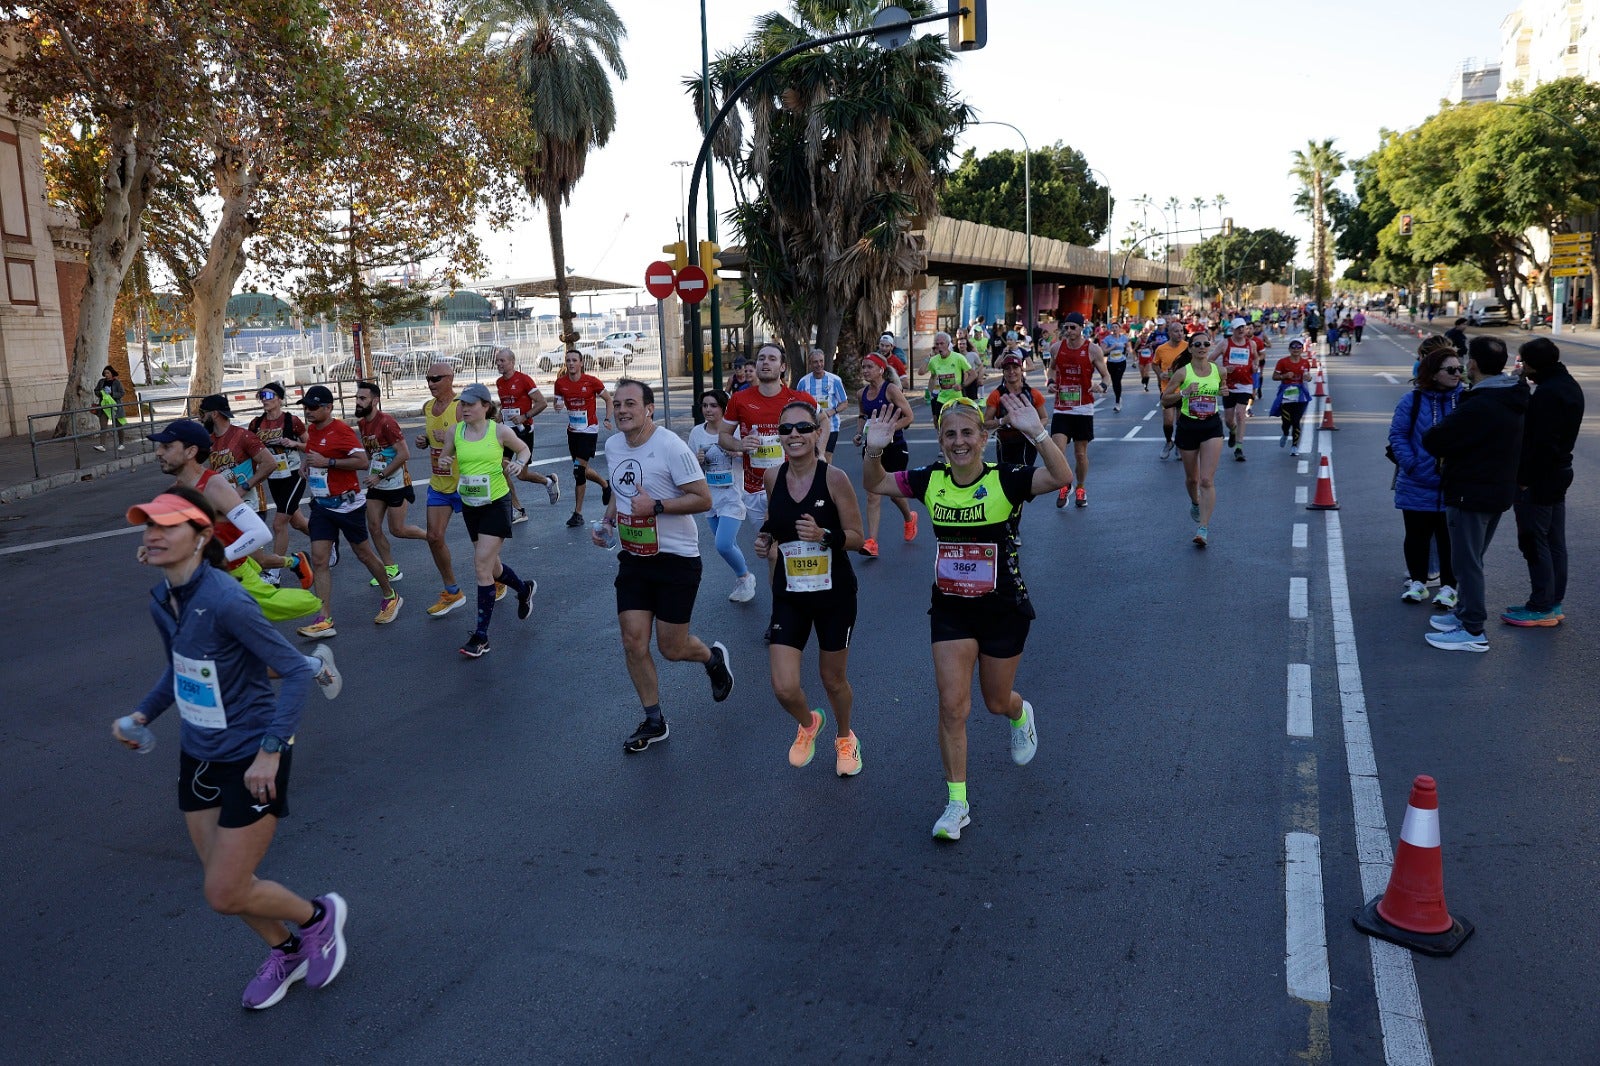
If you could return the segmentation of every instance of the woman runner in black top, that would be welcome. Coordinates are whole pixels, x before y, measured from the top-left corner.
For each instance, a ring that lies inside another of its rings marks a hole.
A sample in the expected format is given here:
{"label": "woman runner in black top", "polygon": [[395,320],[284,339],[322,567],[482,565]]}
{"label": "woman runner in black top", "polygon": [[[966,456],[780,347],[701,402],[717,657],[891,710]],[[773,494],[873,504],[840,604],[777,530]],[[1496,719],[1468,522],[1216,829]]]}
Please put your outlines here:
{"label": "woman runner in black top", "polygon": [[810,764],[825,714],[811,708],[800,680],[801,656],[814,626],[817,631],[820,673],[836,721],[836,772],[851,777],[862,770],[860,744],[851,728],[853,693],[847,678],[848,648],[857,610],[857,582],[847,553],[863,544],[862,520],[853,486],[847,475],[817,458],[816,447],[821,430],[815,409],[796,401],[783,408],[778,431],[786,459],[781,466],[764,473],[769,514],[755,541],[755,552],[774,562],[769,654],[774,692],[782,706],[799,724],[788,758],[796,768]]}

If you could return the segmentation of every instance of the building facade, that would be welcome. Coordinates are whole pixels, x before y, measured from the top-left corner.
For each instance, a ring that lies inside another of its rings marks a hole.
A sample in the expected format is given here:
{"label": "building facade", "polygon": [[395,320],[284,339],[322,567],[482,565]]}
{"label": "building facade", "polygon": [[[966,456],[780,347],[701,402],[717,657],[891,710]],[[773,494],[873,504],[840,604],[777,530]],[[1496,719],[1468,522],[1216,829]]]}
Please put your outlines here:
{"label": "building facade", "polygon": [[1542,83],[1573,76],[1600,82],[1600,0],[1528,0],[1506,17],[1501,26],[1502,46],[1500,86],[1496,98],[1504,99],[1518,91],[1525,92]]}

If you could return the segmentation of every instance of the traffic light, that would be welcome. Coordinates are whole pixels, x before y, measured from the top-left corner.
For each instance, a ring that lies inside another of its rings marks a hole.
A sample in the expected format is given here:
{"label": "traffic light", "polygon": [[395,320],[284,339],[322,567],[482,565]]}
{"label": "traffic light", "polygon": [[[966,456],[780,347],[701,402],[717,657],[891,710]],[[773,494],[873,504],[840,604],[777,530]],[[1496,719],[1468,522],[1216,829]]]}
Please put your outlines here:
{"label": "traffic light", "polygon": [[947,10],[949,14],[948,45],[953,50],[962,51],[982,49],[985,45],[987,36],[986,23],[986,0],[947,0]]}
{"label": "traffic light", "polygon": [[662,251],[670,257],[670,261],[674,271],[681,271],[689,262],[686,243],[681,240],[662,246]]}
{"label": "traffic light", "polygon": [[709,289],[714,289],[719,283],[718,271],[721,265],[717,257],[721,247],[713,241],[700,241],[699,246],[699,265],[706,274]]}
{"label": "traffic light", "polygon": [[1412,232],[1413,218],[1411,214],[1407,213],[1399,215],[1399,235],[1404,236],[1410,236]]}
{"label": "traffic light", "polygon": [[1234,225],[1232,217],[1227,217],[1222,220],[1222,235],[1225,237],[1231,237],[1233,233]]}

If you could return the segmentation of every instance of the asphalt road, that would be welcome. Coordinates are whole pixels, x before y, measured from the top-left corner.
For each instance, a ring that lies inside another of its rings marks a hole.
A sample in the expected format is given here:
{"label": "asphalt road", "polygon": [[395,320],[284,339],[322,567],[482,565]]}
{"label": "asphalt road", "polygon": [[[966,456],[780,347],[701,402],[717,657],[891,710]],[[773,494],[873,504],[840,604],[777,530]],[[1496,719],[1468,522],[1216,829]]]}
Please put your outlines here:
{"label": "asphalt road", "polygon": [[[353,560],[335,570],[344,696],[310,706],[298,739],[291,811],[261,872],[308,895],[336,888],[351,904],[349,965],[326,991],[299,987],[264,1016],[240,1010],[238,996],[264,952],[242,923],[210,913],[174,800],[178,722],[166,715],[151,756],[128,754],[107,733],[159,672],[160,644],[146,613],[150,583],[118,516],[163,482],[152,468],[55,491],[0,514],[0,616],[10,636],[0,734],[0,824],[15,970],[0,992],[0,1022],[15,1062],[201,1062],[263,1050],[286,1062],[743,1061],[1168,1063],[1600,1061],[1589,1009],[1596,980],[1595,854],[1594,601],[1595,437],[1586,425],[1569,517],[1575,550],[1567,622],[1555,630],[1492,629],[1489,655],[1447,655],[1423,643],[1428,609],[1401,604],[1400,521],[1389,496],[1383,435],[1412,359],[1379,328],[1329,376],[1340,432],[1316,437],[1331,456],[1342,509],[1330,517],[1296,502],[1315,483],[1256,418],[1246,464],[1224,463],[1210,550],[1193,549],[1179,463],[1161,463],[1154,393],[1130,392],[1121,414],[1101,408],[1086,510],[1034,503],[1025,514],[1023,569],[1040,612],[1017,683],[1039,712],[1040,755],[1025,769],[1009,763],[1006,728],[978,709],[970,728],[972,824],[952,846],[928,838],[943,803],[925,615],[932,537],[904,546],[886,510],[882,559],[856,564],[864,592],[851,669],[866,771],[841,781],[825,754],[799,772],[784,759],[794,728],[771,696],[761,638],[768,599],[729,604],[730,573],[702,536],[706,573],[693,630],[730,647],[737,689],[716,705],[697,666],[661,667],[672,740],[635,757],[620,751],[639,714],[616,639],[609,556],[561,524],[571,508],[534,504],[507,557],[540,582],[532,621],[497,612],[493,653],[473,663],[457,655],[468,617],[426,618],[437,580],[421,544],[399,544],[407,604],[392,627],[369,626],[377,601]],[[1348,920],[1364,899],[1359,858],[1398,833],[1412,775],[1439,778],[1448,904],[1479,928],[1454,959],[1373,949]],[[1526,579],[1509,517],[1489,554],[1490,604],[1520,602]],[[1293,663],[1308,668],[1310,716],[1289,736],[1286,687]],[[1382,802],[1363,810],[1360,850],[1351,782]],[[912,429],[914,459],[932,459],[931,428]],[[1596,396],[1596,356],[1581,356],[1574,370]],[[553,420],[536,457],[559,460]],[[468,541],[458,522],[451,539],[464,574]]]}

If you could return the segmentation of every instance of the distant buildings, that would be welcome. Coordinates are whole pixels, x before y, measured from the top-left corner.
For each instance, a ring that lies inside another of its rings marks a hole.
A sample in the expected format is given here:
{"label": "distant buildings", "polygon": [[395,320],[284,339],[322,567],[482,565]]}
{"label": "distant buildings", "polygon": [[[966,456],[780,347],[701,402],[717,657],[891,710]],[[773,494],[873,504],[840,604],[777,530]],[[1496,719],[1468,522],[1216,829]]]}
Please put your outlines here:
{"label": "distant buildings", "polygon": [[1445,97],[1452,103],[1475,103],[1496,100],[1501,84],[1501,65],[1487,60],[1471,59],[1463,61],[1452,73]]}
{"label": "distant buildings", "polygon": [[1517,90],[1527,91],[1542,83],[1573,76],[1600,82],[1600,0],[1527,0],[1521,6],[1506,17],[1501,24],[1502,47],[1498,97],[1503,99]]}

